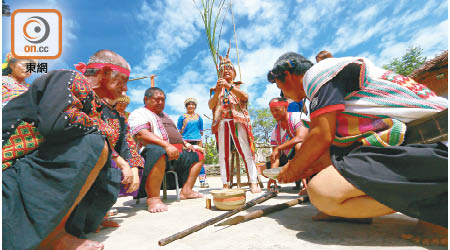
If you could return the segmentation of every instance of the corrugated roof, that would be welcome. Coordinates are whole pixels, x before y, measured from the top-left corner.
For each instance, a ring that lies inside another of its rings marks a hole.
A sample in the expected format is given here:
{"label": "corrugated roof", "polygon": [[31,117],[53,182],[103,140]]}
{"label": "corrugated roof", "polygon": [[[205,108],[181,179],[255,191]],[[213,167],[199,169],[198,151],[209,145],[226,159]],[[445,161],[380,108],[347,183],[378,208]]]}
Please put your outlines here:
{"label": "corrugated roof", "polygon": [[408,77],[415,78],[424,73],[427,71],[433,70],[435,68],[439,68],[442,66],[447,64],[448,66],[448,50],[446,50],[433,59],[432,59],[426,62],[419,68],[413,71]]}

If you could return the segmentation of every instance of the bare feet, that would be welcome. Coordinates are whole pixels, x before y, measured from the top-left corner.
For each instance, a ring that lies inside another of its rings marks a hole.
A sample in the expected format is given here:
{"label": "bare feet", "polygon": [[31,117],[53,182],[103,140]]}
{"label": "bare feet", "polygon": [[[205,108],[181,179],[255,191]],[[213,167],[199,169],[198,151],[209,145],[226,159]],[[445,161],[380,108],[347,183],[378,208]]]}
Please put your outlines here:
{"label": "bare feet", "polygon": [[261,190],[257,183],[251,183],[250,187],[250,191],[253,193],[260,193],[261,191]]}
{"label": "bare feet", "polygon": [[265,162],[264,164],[256,164],[257,171],[259,175],[262,175],[267,178],[268,177],[264,175],[263,172],[263,171],[267,169]]}
{"label": "bare feet", "polygon": [[223,184],[223,189],[230,189],[229,184]]}
{"label": "bare feet", "polygon": [[192,190],[188,191],[184,191],[182,188],[182,191],[180,193],[180,199],[184,200],[185,199],[191,199],[202,198],[203,196],[204,195],[200,193]]}
{"label": "bare feet", "polygon": [[419,220],[413,232],[411,233],[405,233],[400,236],[404,239],[410,240],[418,244],[427,245],[437,245],[448,246],[448,229],[438,225],[433,224]]}
{"label": "bare feet", "polygon": [[347,222],[365,224],[371,224],[372,222],[372,218],[347,218],[335,216],[331,216],[322,212],[319,211],[317,214],[312,217],[312,220],[315,221],[336,221]]}
{"label": "bare feet", "polygon": [[71,235],[66,232],[61,232],[58,236],[57,238],[56,238],[52,241],[50,246],[46,247],[46,249],[59,250],[95,250],[104,249],[104,245],[101,243],[94,241],[85,239],[81,239],[74,237],[76,236]]}
{"label": "bare feet", "polygon": [[159,197],[152,197],[147,199],[148,211],[151,213],[163,212],[168,210],[168,209],[167,205],[164,204]]}

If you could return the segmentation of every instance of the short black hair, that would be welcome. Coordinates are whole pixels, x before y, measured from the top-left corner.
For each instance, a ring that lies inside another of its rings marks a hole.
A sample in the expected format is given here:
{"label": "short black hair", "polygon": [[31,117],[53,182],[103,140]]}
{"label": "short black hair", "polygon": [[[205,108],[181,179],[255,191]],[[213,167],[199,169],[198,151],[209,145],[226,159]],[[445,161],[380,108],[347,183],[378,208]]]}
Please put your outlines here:
{"label": "short black hair", "polygon": [[285,78],[285,71],[289,71],[291,74],[300,75],[304,75],[308,69],[310,69],[313,65],[313,63],[300,54],[293,52],[287,52],[278,58],[274,65],[272,70],[268,72],[267,78],[269,82],[274,83],[277,78],[283,82],[284,82]]}
{"label": "short black hair", "polygon": [[[165,96],[166,96],[164,91],[160,88],[156,87],[150,87],[152,88],[148,88],[145,92],[144,96],[148,98],[151,98],[156,92],[160,92]],[[145,102],[145,97],[144,99],[144,104]]]}

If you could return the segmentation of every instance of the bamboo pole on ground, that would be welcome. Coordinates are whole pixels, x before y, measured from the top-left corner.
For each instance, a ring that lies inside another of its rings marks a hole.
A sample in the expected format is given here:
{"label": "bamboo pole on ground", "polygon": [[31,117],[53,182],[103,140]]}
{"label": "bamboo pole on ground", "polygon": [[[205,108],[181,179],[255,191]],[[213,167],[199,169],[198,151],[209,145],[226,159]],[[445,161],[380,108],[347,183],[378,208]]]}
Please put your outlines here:
{"label": "bamboo pole on ground", "polygon": [[309,200],[308,196],[302,196],[302,197],[295,199],[291,200],[287,202],[270,206],[266,208],[253,211],[247,214],[242,216],[238,216],[231,218],[216,225],[214,226],[219,226],[234,225],[250,220],[261,217],[273,212],[279,211],[292,206],[299,204],[301,204]]}
{"label": "bamboo pole on ground", "polygon": [[192,233],[200,230],[208,226],[216,223],[237,213],[255,205],[263,202],[277,195],[275,192],[267,192],[267,193],[250,201],[243,205],[233,210],[216,217],[208,220],[202,223],[189,228],[185,230],[172,235],[164,239],[162,239],[158,242],[159,246],[163,246],[168,244],[176,240],[181,239],[188,235]]}

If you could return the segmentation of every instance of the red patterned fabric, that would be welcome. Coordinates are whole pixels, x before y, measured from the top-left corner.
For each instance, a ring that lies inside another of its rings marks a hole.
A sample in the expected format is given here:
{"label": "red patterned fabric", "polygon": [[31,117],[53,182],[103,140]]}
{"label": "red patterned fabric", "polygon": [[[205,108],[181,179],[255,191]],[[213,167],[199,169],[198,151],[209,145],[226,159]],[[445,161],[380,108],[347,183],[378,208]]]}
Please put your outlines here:
{"label": "red patterned fabric", "polygon": [[112,119],[108,118],[107,120],[106,118],[107,124],[108,124],[111,129],[112,127],[113,132],[111,134],[112,139],[113,137],[114,145],[113,143],[112,147],[115,147],[120,136],[120,123],[118,119]]}
{"label": "red patterned fabric", "polygon": [[[76,74],[74,79],[69,87],[72,94],[72,103],[63,111],[68,117],[71,125],[86,127],[97,127],[107,138],[110,143],[110,146],[114,156],[119,155],[114,151],[114,146],[117,142],[118,136],[114,129],[101,119],[101,113],[97,110],[101,110],[101,106],[102,102],[97,96],[92,96],[95,94],[91,88],[85,77],[79,74]],[[89,114],[81,111],[86,105],[86,107],[90,106],[90,110]]]}
{"label": "red patterned fabric", "polygon": [[405,87],[412,91],[420,97],[426,99],[430,97],[435,97],[436,95],[434,92],[424,85],[419,83],[418,83],[411,78],[397,74],[391,71],[386,71],[381,77],[382,79],[390,81],[396,83]]}
{"label": "red patterned fabric", "polygon": [[130,167],[135,167],[144,168],[144,161],[143,157],[141,157],[137,150],[137,146],[130,133],[128,123],[127,125],[127,131],[126,138],[127,144],[130,150],[131,156],[131,157],[128,161]]}
{"label": "red patterned fabric", "polygon": [[3,146],[2,151],[2,170],[4,170],[11,166],[13,160],[23,156],[33,151],[38,148],[40,144],[44,141],[43,137],[32,124],[22,121]]}

